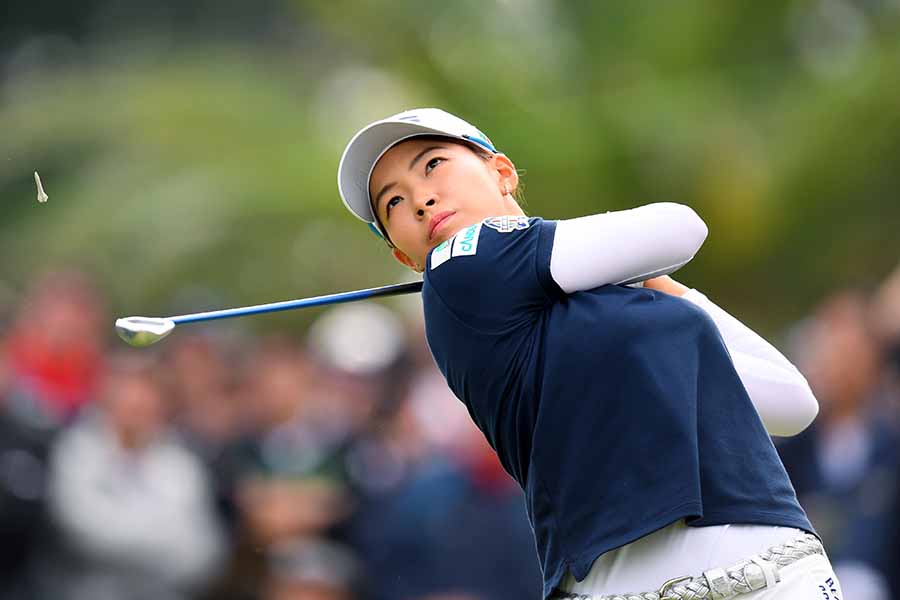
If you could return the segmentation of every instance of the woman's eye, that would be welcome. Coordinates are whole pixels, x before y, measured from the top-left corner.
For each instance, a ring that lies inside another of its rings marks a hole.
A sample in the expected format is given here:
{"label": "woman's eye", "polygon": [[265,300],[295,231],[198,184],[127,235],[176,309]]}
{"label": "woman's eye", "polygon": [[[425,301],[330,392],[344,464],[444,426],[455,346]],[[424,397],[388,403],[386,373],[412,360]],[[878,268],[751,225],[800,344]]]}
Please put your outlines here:
{"label": "woman's eye", "polygon": [[445,159],[439,157],[435,157],[431,159],[426,163],[425,169],[426,175],[441,162]]}

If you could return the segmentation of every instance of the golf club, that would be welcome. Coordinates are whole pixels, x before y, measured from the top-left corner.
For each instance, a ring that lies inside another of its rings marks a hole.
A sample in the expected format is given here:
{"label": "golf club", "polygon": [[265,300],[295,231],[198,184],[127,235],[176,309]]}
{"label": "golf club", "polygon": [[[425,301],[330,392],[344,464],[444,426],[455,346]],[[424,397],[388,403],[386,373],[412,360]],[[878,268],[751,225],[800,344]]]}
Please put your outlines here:
{"label": "golf club", "polygon": [[422,290],[422,281],[398,284],[360,290],[286,301],[236,308],[159,318],[138,316],[117,319],[115,326],[117,334],[127,343],[135,347],[144,347],[152,345],[167,336],[178,324],[214,320],[317,306],[388,296],[415,293]]}

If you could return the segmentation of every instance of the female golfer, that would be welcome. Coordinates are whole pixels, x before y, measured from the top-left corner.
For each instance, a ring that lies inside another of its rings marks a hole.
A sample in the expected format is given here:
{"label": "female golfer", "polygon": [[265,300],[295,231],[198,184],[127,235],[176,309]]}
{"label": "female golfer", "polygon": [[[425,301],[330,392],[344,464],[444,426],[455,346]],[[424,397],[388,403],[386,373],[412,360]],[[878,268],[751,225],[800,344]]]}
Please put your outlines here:
{"label": "female golfer", "polygon": [[690,208],[668,202],[558,222],[526,217],[514,196],[519,182],[514,164],[471,124],[438,109],[417,109],[370,124],[355,135],[344,151],[337,178],[345,206],[383,236],[398,261],[424,275],[423,297],[428,345],[439,368],[514,479],[523,487],[543,574],[545,598],[725,599],[843,599],[839,585],[768,435],[796,435],[816,416],[818,405],[802,375],[768,343],[695,290],[690,290],[666,276],[692,259],[706,237],[707,227]]}

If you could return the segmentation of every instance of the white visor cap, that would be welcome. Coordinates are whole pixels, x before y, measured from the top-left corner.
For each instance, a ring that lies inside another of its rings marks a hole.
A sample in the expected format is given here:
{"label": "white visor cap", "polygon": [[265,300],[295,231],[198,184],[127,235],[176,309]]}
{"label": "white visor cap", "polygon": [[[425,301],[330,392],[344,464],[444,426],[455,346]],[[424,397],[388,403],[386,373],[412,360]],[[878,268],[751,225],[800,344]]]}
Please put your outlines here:
{"label": "white visor cap", "polygon": [[338,188],[344,204],[356,217],[369,224],[374,231],[386,239],[387,235],[381,228],[373,213],[369,191],[369,181],[375,165],[384,153],[398,143],[411,137],[433,135],[448,137],[471,143],[491,153],[498,153],[489,138],[471,124],[438,108],[421,108],[406,111],[372,123],[355,134],[345,148],[338,168]]}

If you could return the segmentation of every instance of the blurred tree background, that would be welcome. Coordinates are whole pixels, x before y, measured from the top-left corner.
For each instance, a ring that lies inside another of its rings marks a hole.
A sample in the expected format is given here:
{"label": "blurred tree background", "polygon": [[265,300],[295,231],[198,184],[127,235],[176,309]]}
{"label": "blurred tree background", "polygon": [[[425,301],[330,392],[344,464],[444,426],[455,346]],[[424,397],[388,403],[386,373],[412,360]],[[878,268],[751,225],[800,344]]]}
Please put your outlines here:
{"label": "blurred tree background", "polygon": [[[335,184],[340,151],[353,132],[371,120],[414,106],[440,106],[477,124],[525,173],[527,212],[551,218],[571,217],[666,200],[692,205],[711,226],[707,244],[679,277],[769,333],[802,315],[823,292],[840,284],[866,285],[883,277],[900,257],[900,3],[895,0],[814,0],[738,2],[616,2],[515,0],[267,1],[87,0],[79,3],[7,0],[0,30],[0,279],[14,292],[49,264],[75,264],[96,273],[119,315],[167,313],[270,301],[384,284],[408,278],[374,236],[342,208]],[[254,321],[262,327],[302,328],[310,316],[297,313]],[[32,174],[39,170],[50,200],[38,205]]]}

